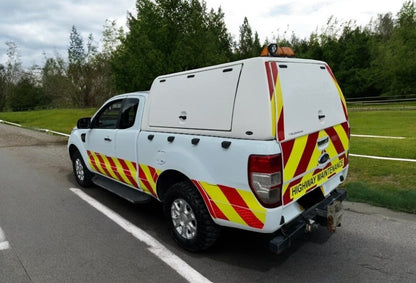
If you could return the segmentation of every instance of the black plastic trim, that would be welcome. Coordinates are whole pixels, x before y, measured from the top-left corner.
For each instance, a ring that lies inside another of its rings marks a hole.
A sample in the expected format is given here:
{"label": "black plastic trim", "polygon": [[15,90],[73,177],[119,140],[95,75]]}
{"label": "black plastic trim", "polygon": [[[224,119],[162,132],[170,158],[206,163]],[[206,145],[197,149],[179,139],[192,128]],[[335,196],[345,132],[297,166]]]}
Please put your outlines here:
{"label": "black plastic trim", "polygon": [[230,146],[232,142],[228,141],[223,141],[221,144],[221,145],[224,149],[228,149]]}

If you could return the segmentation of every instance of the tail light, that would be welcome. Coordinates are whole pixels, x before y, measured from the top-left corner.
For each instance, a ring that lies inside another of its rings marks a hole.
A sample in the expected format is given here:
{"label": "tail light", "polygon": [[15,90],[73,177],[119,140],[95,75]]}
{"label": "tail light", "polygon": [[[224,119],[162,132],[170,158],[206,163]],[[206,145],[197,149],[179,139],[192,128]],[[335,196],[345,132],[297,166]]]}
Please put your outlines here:
{"label": "tail light", "polygon": [[280,154],[275,155],[250,155],[248,163],[248,172],[249,184],[251,189],[263,206],[270,208],[280,206],[282,203],[282,163],[282,159]]}

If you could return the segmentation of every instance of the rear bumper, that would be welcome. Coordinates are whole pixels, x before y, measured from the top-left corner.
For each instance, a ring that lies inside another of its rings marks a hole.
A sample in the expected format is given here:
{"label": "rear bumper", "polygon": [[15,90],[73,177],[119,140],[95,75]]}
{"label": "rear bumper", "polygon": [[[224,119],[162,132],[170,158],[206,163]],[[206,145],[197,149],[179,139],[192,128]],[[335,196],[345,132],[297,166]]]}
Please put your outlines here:
{"label": "rear bumper", "polygon": [[279,254],[291,246],[292,242],[297,238],[303,235],[307,232],[311,232],[313,229],[317,228],[318,224],[325,226],[332,232],[335,232],[336,227],[341,225],[342,211],[342,201],[346,198],[347,192],[341,189],[336,189],[328,197],[304,212],[292,221],[284,226],[278,231],[276,236],[269,242],[269,249],[274,253]]}

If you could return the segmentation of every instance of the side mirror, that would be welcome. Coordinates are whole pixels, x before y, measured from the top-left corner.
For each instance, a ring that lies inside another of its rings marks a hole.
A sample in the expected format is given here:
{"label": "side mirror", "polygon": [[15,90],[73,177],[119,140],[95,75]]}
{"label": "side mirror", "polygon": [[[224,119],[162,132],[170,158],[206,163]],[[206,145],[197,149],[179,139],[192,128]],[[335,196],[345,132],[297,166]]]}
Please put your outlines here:
{"label": "side mirror", "polygon": [[91,118],[87,117],[89,118],[82,118],[77,121],[77,128],[80,129],[86,129],[90,128],[91,124]]}

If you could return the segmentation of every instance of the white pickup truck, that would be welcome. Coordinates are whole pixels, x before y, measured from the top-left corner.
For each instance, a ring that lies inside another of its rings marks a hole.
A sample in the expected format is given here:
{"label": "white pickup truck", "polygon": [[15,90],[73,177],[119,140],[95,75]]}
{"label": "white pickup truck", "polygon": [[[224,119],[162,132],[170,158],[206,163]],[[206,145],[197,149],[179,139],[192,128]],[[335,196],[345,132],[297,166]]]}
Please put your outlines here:
{"label": "white pickup truck", "polygon": [[348,171],[349,125],[345,99],[331,70],[326,62],[273,56],[276,48],[272,46],[267,53],[272,56],[260,57],[157,77],[152,84],[150,91],[124,94],[109,99],[92,118],[81,118],[69,137],[68,147],[76,180],[82,186],[99,185],[135,203],[147,202],[153,198],[163,203],[174,239],[184,248],[191,251],[200,251],[212,246],[218,237],[223,226],[271,234],[270,249],[277,254],[289,247],[295,237],[315,229],[320,223],[332,231],[341,224],[342,202],[346,196],[346,191],[337,188],[345,179]]}

